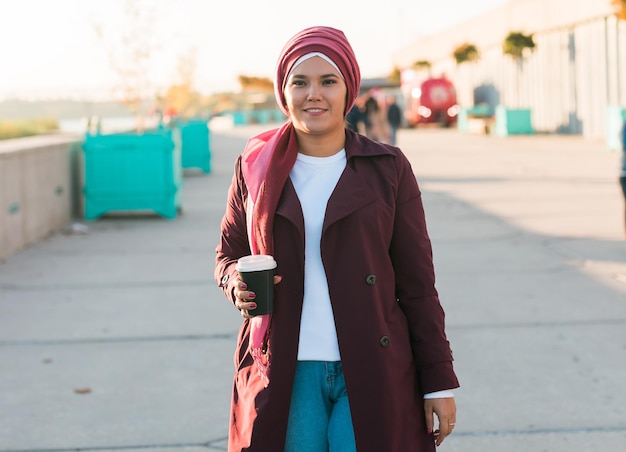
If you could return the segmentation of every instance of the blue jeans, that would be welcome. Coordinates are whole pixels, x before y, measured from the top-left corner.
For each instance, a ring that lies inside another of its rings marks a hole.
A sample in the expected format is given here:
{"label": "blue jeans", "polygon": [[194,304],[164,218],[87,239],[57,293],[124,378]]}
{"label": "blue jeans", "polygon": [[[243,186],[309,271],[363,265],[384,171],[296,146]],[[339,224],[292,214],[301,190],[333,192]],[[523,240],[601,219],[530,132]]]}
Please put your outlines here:
{"label": "blue jeans", "polygon": [[309,361],[298,361],[296,371],[288,421],[285,452],[356,452],[356,448],[348,397],[341,362]]}

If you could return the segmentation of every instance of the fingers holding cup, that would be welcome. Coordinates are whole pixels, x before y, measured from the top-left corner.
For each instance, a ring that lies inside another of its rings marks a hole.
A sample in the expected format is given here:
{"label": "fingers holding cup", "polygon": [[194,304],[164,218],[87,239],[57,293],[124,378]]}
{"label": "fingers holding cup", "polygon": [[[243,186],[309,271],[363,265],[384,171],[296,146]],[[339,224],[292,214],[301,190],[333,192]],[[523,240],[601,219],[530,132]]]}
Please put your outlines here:
{"label": "fingers holding cup", "polygon": [[275,270],[277,266],[276,262],[272,256],[264,255],[249,255],[239,259],[236,267],[241,279],[239,286],[246,288],[239,291],[239,295],[243,302],[241,308],[247,310],[250,317],[265,314],[271,314],[273,310],[274,294],[274,284],[280,281],[280,277],[275,276]]}

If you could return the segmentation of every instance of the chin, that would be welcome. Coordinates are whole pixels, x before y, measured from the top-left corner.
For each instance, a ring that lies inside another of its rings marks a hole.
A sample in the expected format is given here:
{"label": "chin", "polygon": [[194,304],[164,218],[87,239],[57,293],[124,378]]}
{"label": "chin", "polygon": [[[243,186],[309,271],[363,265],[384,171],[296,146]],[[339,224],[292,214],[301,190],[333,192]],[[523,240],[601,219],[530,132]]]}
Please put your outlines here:
{"label": "chin", "polygon": [[327,135],[331,134],[334,130],[327,128],[313,127],[311,128],[304,128],[304,132],[310,135],[319,136]]}
{"label": "chin", "polygon": [[294,126],[296,129],[308,134],[317,135],[328,133],[331,130],[327,126],[319,124],[312,124],[309,122],[306,121],[302,122],[294,122]]}

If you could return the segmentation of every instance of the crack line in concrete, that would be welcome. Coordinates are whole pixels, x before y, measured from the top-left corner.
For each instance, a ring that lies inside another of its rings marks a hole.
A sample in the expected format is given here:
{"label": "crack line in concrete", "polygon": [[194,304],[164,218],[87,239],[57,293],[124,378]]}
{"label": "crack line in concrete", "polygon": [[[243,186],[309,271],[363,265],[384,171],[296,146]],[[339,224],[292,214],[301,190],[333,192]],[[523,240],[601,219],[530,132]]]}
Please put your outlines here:
{"label": "crack line in concrete", "polygon": [[48,340],[10,340],[0,341],[0,347],[21,346],[37,346],[60,345],[84,345],[116,343],[162,342],[163,341],[200,341],[223,340],[225,339],[232,340],[236,339],[238,333],[220,333],[209,335],[183,335],[161,336],[139,337],[98,338],[87,338]]}
{"label": "crack line in concrete", "polygon": [[[198,448],[203,448],[226,451],[227,449],[223,444],[228,438],[222,438],[203,443],[183,443],[161,444],[130,445],[124,446],[106,446],[88,447],[68,448],[8,449],[0,449],[0,452],[74,452],[107,451],[105,450],[116,451],[146,449],[183,448],[193,447]],[[518,430],[469,431],[454,431],[453,437],[474,437],[507,436],[545,435],[558,434],[570,434],[607,433],[615,433],[626,432],[626,426],[613,426],[609,427],[587,427],[553,428]]]}
{"label": "crack line in concrete", "polygon": [[207,286],[217,284],[209,279],[205,280],[175,281],[156,281],[134,282],[125,282],[117,283],[113,282],[81,284],[66,284],[18,285],[14,284],[0,283],[0,291],[39,291],[62,290],[81,290],[104,289],[120,289],[139,288],[162,287],[197,286]]}
{"label": "crack line in concrete", "polygon": [[217,446],[212,443],[219,442],[223,442],[227,440],[227,438],[201,443],[183,443],[161,444],[128,445],[116,446],[106,446],[63,448],[39,448],[35,449],[31,448],[27,449],[0,449],[0,452],[72,452],[107,451],[151,449],[180,448],[187,448],[192,447],[226,451],[227,449],[221,445]]}
{"label": "crack line in concrete", "polygon": [[494,323],[490,324],[455,324],[449,323],[446,328],[456,330],[492,329],[538,328],[553,327],[583,327],[587,326],[591,327],[613,325],[622,325],[626,324],[626,318],[619,318],[615,319],[606,319],[584,320],[535,322],[504,323],[498,324]]}
{"label": "crack line in concrete", "polygon": [[455,431],[452,436],[475,437],[498,436],[514,436],[552,434],[574,434],[597,433],[615,433],[626,432],[626,426],[613,426],[609,427],[582,427],[560,428],[529,429],[525,430],[505,430],[483,431]]}

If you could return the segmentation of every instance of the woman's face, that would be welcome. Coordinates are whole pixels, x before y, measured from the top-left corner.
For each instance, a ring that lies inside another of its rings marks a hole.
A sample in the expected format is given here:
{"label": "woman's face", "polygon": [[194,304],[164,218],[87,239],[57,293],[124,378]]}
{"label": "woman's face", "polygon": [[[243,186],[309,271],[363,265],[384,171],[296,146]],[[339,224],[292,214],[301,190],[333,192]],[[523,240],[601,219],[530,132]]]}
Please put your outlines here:
{"label": "woman's face", "polygon": [[299,64],[292,72],[287,81],[284,92],[285,102],[295,129],[309,134],[322,135],[339,131],[343,132],[345,126],[344,115],[346,101],[347,89],[345,82],[338,71],[328,62],[322,58],[314,56]]}

